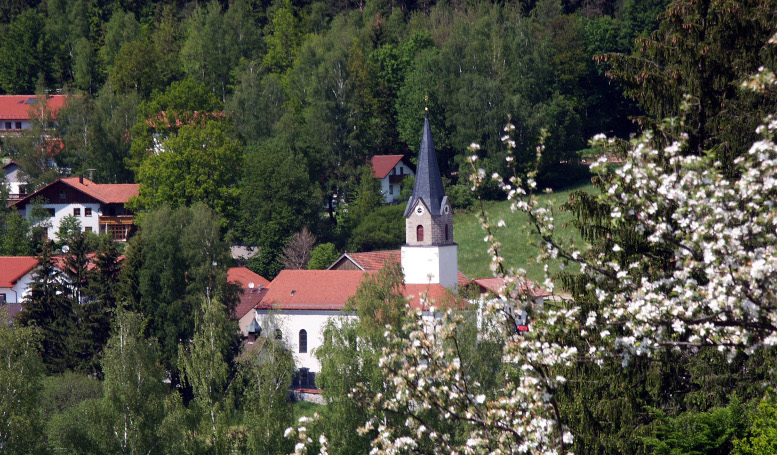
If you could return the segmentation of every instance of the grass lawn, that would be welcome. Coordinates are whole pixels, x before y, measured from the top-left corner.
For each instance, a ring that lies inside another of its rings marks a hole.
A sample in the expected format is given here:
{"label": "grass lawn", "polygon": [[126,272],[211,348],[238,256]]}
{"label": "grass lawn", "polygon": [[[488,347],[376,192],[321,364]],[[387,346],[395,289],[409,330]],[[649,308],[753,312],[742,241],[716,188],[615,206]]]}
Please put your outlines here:
{"label": "grass lawn", "polygon": [[[524,268],[529,278],[539,282],[544,280],[543,264],[536,263],[538,236],[531,230],[525,215],[518,212],[514,213],[510,212],[510,201],[485,202],[486,213],[494,226],[501,219],[505,221],[506,227],[500,228],[495,235],[502,244],[502,254],[506,259],[506,266],[513,268]],[[469,278],[491,277],[490,258],[487,252],[488,245],[483,241],[485,234],[478,219],[478,211],[474,208],[468,212],[454,214],[454,238],[458,245],[458,267]],[[574,218],[570,212],[556,211],[556,231],[560,238],[572,238],[579,243],[580,239],[578,232],[569,222]],[[590,182],[555,192],[549,195],[545,194],[538,196],[542,201],[552,197],[557,208],[567,201],[570,194],[576,190],[594,191]],[[552,273],[557,271],[559,267],[551,265],[550,269]]]}
{"label": "grass lawn", "polygon": [[294,422],[296,423],[300,417],[312,417],[314,413],[318,412],[320,413],[326,406],[306,401],[298,401],[293,404],[294,414]]}

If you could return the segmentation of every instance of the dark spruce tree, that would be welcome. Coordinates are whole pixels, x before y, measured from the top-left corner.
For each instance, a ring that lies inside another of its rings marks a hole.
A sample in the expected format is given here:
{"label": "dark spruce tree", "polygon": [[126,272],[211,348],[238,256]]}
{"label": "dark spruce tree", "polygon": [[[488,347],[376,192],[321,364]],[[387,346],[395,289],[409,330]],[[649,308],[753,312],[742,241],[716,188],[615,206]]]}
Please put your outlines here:
{"label": "dark spruce tree", "polygon": [[76,322],[72,299],[68,299],[67,290],[63,286],[61,273],[55,266],[50,244],[47,244],[38,258],[39,265],[33,275],[30,285],[30,292],[23,304],[24,309],[19,316],[20,325],[27,327],[32,326],[37,327],[41,335],[41,355],[44,363],[50,373],[59,373],[72,368],[78,363],[73,354],[72,345],[72,337]]}

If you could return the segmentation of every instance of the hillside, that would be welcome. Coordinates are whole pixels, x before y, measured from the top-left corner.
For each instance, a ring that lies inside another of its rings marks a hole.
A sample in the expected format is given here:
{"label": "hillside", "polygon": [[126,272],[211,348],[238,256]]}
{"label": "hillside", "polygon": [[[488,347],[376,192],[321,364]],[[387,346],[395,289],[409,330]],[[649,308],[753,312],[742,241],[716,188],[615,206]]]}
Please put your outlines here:
{"label": "hillside", "polygon": [[[507,227],[499,230],[496,234],[503,246],[503,254],[507,259],[507,267],[520,268],[527,269],[528,277],[537,281],[543,281],[543,264],[535,262],[537,235],[531,232],[526,216],[521,213],[511,213],[509,201],[490,202],[486,201],[484,205],[489,218],[495,221],[504,220]],[[485,235],[478,219],[478,212],[474,209],[468,212],[458,213],[454,216],[455,238],[459,246],[459,269],[470,278],[492,276],[489,267],[490,259],[487,253],[487,245],[482,241]],[[570,194],[578,190],[593,191],[593,186],[588,183],[549,194],[543,194],[538,197],[544,201],[551,197],[555,202],[555,206],[559,207],[568,199]],[[570,212],[559,211],[557,215],[559,234],[579,240],[579,235],[570,222],[574,218]],[[550,271],[558,271],[557,266]]]}

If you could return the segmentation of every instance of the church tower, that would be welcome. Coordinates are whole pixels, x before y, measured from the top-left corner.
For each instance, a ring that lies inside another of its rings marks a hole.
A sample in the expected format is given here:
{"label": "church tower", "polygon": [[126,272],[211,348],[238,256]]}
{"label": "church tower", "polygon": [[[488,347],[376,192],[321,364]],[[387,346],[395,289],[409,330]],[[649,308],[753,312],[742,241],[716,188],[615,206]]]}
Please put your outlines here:
{"label": "church tower", "polygon": [[440,284],[449,289],[455,289],[458,282],[457,246],[453,240],[453,215],[449,200],[445,195],[435,151],[427,111],[424,124],[413,193],[409,200],[404,213],[406,220],[406,244],[401,247],[401,260],[406,284],[426,284],[431,283]]}

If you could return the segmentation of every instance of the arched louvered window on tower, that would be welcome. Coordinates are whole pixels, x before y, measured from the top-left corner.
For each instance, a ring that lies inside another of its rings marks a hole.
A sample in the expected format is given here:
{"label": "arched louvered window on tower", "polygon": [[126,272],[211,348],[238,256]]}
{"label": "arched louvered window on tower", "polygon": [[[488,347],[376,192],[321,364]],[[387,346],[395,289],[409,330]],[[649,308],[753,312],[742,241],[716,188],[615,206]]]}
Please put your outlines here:
{"label": "arched louvered window on tower", "polygon": [[448,241],[449,239],[449,227],[446,223],[444,231],[445,237],[445,241]]}
{"label": "arched louvered window on tower", "polygon": [[303,329],[299,331],[299,353],[307,353],[307,334],[306,330]]}
{"label": "arched louvered window on tower", "polygon": [[424,229],[422,225],[418,225],[416,230],[417,236],[417,241],[420,242],[424,241]]}

